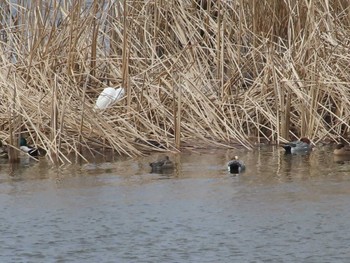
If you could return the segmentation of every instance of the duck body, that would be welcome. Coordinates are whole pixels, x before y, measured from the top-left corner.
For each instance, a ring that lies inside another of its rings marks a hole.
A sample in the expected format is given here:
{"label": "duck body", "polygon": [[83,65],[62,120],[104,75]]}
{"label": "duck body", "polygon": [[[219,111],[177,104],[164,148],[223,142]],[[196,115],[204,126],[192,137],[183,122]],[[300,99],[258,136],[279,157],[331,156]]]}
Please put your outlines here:
{"label": "duck body", "polygon": [[26,146],[20,146],[20,149],[24,152],[30,155],[31,156],[39,156],[39,152],[37,148]]}
{"label": "duck body", "polygon": [[159,171],[167,169],[171,169],[174,168],[174,164],[173,163],[169,158],[168,156],[165,156],[165,158],[158,161],[157,161],[150,163],[150,165],[152,169],[152,171]]}
{"label": "duck body", "polygon": [[233,174],[238,174],[244,171],[246,167],[245,168],[245,163],[244,165],[243,161],[242,161],[238,159],[238,156],[235,156],[233,160],[229,161],[227,165],[228,169],[229,172]]}
{"label": "duck body", "polygon": [[335,154],[333,155],[340,156],[349,156],[350,158],[350,146],[346,145],[345,145],[342,143],[338,144],[337,144],[333,152]]}
{"label": "duck body", "polygon": [[30,146],[27,145],[27,142],[25,138],[21,137],[20,140],[20,149],[24,152],[28,154],[33,157],[42,156],[46,154],[45,150],[40,148],[37,148]]}
{"label": "duck body", "polygon": [[96,101],[95,108],[96,109],[102,110],[106,109],[111,106],[116,102],[122,98],[125,94],[125,89],[121,87],[119,88],[108,87],[104,89],[99,96]]}
{"label": "duck body", "polygon": [[312,150],[312,146],[310,140],[307,138],[304,137],[297,141],[295,141],[289,142],[285,144],[284,144],[281,146],[285,149],[285,153],[288,154],[299,154],[308,153]]}

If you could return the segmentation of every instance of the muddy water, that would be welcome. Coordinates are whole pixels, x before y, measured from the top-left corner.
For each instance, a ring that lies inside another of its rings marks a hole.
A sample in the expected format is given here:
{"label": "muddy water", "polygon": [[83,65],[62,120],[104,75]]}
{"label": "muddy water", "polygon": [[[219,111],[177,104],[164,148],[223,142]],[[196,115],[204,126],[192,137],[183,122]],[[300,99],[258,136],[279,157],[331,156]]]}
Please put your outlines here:
{"label": "muddy water", "polygon": [[[56,169],[43,160],[38,163],[25,160],[15,167],[0,162],[0,262],[350,262],[350,256],[350,162],[346,160],[334,160],[328,148],[318,149],[309,156],[284,156],[280,149],[268,147],[252,152],[227,150],[215,150],[199,153],[171,155],[176,164],[176,170],[163,174],[151,174],[148,166],[158,155],[135,159],[119,159],[102,161],[94,164],[73,165]],[[230,155],[236,154],[245,161],[247,166],[246,172],[238,176],[228,175],[225,165]]]}

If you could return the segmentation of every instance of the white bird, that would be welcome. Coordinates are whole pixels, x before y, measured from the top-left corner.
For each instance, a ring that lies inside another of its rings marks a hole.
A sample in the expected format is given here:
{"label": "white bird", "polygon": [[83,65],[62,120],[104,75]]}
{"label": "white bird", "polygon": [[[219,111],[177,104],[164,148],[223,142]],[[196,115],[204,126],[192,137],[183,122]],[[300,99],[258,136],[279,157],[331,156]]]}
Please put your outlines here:
{"label": "white bird", "polygon": [[122,98],[125,94],[125,89],[121,87],[119,88],[108,87],[104,89],[99,96],[96,101],[95,107],[93,108],[102,110],[106,109],[111,106],[116,102],[122,99]]}

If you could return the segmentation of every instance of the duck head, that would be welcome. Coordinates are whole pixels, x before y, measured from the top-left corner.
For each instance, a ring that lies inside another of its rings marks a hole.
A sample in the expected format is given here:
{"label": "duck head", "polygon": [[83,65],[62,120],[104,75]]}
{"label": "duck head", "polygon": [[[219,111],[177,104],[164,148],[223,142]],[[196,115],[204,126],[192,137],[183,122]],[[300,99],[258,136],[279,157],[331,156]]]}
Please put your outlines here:
{"label": "duck head", "polygon": [[21,137],[20,140],[20,146],[27,146],[27,140],[23,137]]}
{"label": "duck head", "polygon": [[309,138],[304,137],[300,138],[300,141],[310,145],[311,143],[312,142],[308,139]]}

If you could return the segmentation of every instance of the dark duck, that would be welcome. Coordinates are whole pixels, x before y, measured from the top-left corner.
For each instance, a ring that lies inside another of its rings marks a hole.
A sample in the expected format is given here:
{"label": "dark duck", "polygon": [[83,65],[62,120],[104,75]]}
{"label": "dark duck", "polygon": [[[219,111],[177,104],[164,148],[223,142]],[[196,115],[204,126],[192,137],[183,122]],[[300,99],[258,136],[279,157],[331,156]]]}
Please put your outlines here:
{"label": "dark duck", "polygon": [[233,174],[238,174],[244,171],[245,169],[245,163],[244,165],[243,161],[239,160],[238,156],[235,156],[233,160],[229,161],[227,165],[228,169],[229,172]]}

